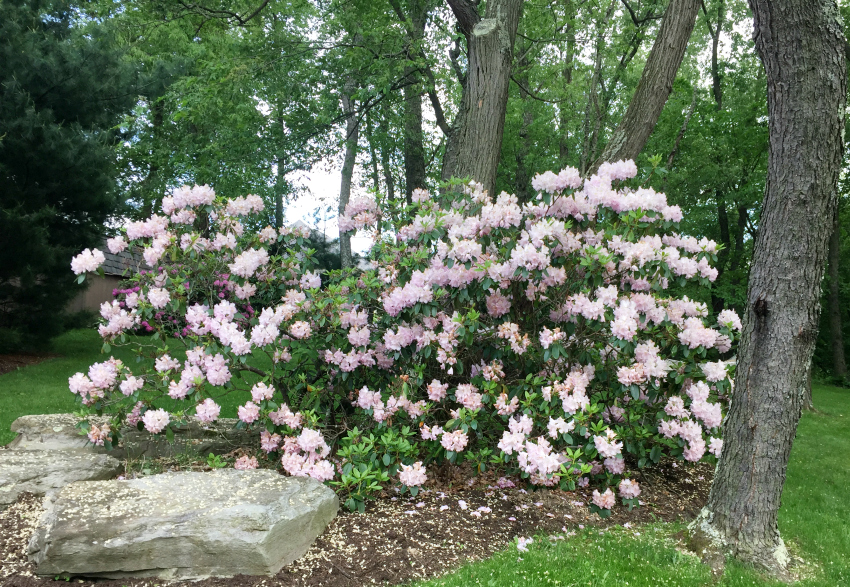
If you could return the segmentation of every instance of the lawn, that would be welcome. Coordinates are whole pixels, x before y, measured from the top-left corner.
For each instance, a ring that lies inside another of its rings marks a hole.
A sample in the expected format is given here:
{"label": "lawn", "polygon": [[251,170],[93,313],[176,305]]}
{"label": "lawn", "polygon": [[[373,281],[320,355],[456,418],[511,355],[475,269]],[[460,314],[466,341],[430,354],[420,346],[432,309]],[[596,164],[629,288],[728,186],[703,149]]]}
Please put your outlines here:
{"label": "lawn", "polygon": [[[102,342],[96,330],[86,329],[67,332],[55,340],[50,352],[59,356],[0,376],[0,445],[7,444],[15,437],[9,429],[12,422],[19,416],[33,414],[72,412],[78,409],[74,395],[68,390],[68,378],[77,372],[86,372],[92,363],[105,360],[110,356],[120,359],[132,368],[137,360],[132,348],[113,346],[108,354],[101,354]],[[220,399],[221,417],[235,417],[237,407],[251,398],[248,393],[234,392]],[[185,354],[181,352],[179,343],[174,343],[172,355],[176,358],[184,358]],[[146,339],[139,337],[130,340],[135,343],[144,343]],[[251,381],[254,376],[248,372],[246,380]],[[263,358],[257,357],[258,366]]]}
{"label": "lawn", "polygon": [[[536,536],[527,553],[520,553],[514,546],[485,561],[469,565],[452,574],[424,583],[417,583],[417,587],[502,586],[515,585],[530,586],[568,585],[597,586],[621,585],[636,586],[692,586],[715,585],[733,587],[778,585],[734,563],[730,564],[720,582],[713,581],[708,570],[694,557],[679,550],[674,537],[684,526],[658,523],[650,526],[611,529],[601,533],[595,529],[577,530],[577,535],[551,541],[547,536]],[[850,452],[850,391],[826,386],[815,386],[814,395],[817,412],[804,414],[793,449],[780,517],[780,530],[791,551],[808,562],[807,575],[798,585],[805,586],[850,586],[850,505],[846,496],[850,483],[850,469],[845,460]],[[12,441],[9,425],[17,417],[26,414],[74,411],[74,397],[67,389],[67,377],[78,371],[85,371],[92,362],[103,360],[99,338],[95,331],[71,331],[55,341],[53,352],[61,356],[0,376],[0,445]],[[237,405],[247,399],[234,393],[223,400],[222,416],[234,416]],[[132,365],[136,361],[131,351],[113,348],[112,354]]]}

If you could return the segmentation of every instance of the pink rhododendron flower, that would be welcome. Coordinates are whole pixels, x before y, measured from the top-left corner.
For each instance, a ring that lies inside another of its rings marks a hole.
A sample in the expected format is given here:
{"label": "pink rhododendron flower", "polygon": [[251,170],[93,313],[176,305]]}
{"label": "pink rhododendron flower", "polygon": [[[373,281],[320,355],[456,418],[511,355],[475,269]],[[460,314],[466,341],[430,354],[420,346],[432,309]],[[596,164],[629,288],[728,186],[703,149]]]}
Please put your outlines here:
{"label": "pink rhododendron flower", "polygon": [[259,417],[259,406],[250,401],[244,405],[239,407],[237,411],[238,413],[238,417],[242,422],[249,423],[256,421]]}
{"label": "pink rhododendron flower", "polygon": [[722,326],[727,326],[734,330],[739,331],[741,330],[742,326],[740,319],[734,310],[727,309],[720,312],[718,316],[718,324]]}
{"label": "pink rhododendron flower", "polygon": [[309,337],[312,331],[311,326],[306,322],[302,321],[298,321],[293,323],[289,330],[289,332],[294,338],[299,339],[303,339]]}
{"label": "pink rhododendron flower", "polygon": [[421,462],[417,462],[412,465],[401,465],[401,470],[399,474],[399,479],[402,484],[409,487],[420,486],[427,480],[426,471]]}
{"label": "pink rhododendron flower", "polygon": [[619,485],[619,492],[621,496],[626,499],[630,499],[637,498],[641,492],[638,482],[630,479],[623,479]]}
{"label": "pink rhododendron flower", "polygon": [[87,434],[89,441],[96,446],[103,446],[105,442],[109,437],[110,433],[110,427],[107,423],[100,427],[92,423]]}
{"label": "pink rhododendron flower", "polygon": [[711,437],[709,444],[709,452],[715,456],[715,457],[719,458],[721,453],[723,444],[723,439]]}
{"label": "pink rhododendron flower", "polygon": [[237,459],[233,467],[238,470],[249,470],[256,469],[260,466],[256,458],[257,457],[250,457],[246,455],[241,457]]}
{"label": "pink rhododendron flower", "polygon": [[724,361],[718,361],[716,362],[709,362],[703,363],[700,367],[706,377],[706,380],[713,382],[721,381],[727,377],[726,364]]}
{"label": "pink rhododendron flower", "polygon": [[128,376],[125,380],[120,383],[119,388],[123,395],[127,396],[132,395],[136,391],[142,388],[144,384],[144,380],[142,378],[133,376]]}
{"label": "pink rhododendron flower", "polygon": [[594,489],[592,496],[593,503],[598,507],[604,509],[609,509],[613,508],[616,502],[616,498],[611,489],[607,489],[604,493],[600,494],[598,490]]}
{"label": "pink rhododendron flower", "polygon": [[251,392],[253,402],[258,403],[264,400],[270,400],[273,398],[275,391],[274,387],[270,386],[263,382],[258,382],[252,387]]}
{"label": "pink rhododendron flower", "polygon": [[216,421],[219,416],[221,408],[211,398],[206,398],[205,400],[196,406],[196,415],[199,421],[207,423]]}
{"label": "pink rhododendron flower", "polygon": [[124,237],[119,236],[113,238],[107,239],[107,247],[112,254],[117,254],[123,251],[127,248],[128,244]]}
{"label": "pink rhododendron flower", "polygon": [[142,421],[147,431],[153,434],[157,434],[166,428],[170,420],[170,415],[163,409],[147,410],[142,417]]}
{"label": "pink rhododendron flower", "polygon": [[96,271],[105,261],[105,257],[102,251],[96,249],[86,249],[78,255],[72,258],[71,265],[72,271],[77,275]]}
{"label": "pink rhododendron flower", "polygon": [[458,452],[462,452],[465,448],[468,442],[468,438],[466,434],[459,430],[452,432],[447,432],[442,435],[441,444],[447,451]]}

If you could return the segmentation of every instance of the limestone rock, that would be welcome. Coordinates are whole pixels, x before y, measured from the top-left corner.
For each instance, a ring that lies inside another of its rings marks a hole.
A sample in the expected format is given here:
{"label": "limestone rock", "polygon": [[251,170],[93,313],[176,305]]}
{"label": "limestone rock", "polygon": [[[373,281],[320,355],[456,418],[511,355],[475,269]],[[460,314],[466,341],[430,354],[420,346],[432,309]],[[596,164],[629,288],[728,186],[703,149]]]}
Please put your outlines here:
{"label": "limestone rock", "polygon": [[[176,428],[173,444],[168,443],[164,435],[154,436],[143,430],[126,427],[121,430],[123,438],[120,446],[108,453],[118,459],[146,457],[152,458],[173,456],[177,454],[195,454],[204,456],[210,453],[223,454],[231,451],[240,446],[253,446],[259,443],[258,431],[235,430],[236,419],[221,419],[214,423],[202,423],[192,417],[187,424]],[[74,414],[23,415],[14,421],[10,429],[19,435],[9,444],[9,448],[15,450],[74,450],[83,449],[98,453],[106,453],[105,448],[93,446],[75,427],[79,420]],[[100,425],[108,422],[108,418],[91,417],[90,422]]]}
{"label": "limestone rock", "polygon": [[156,577],[163,579],[198,579],[212,576],[271,575],[302,555],[338,512],[338,498],[330,489],[310,478],[286,477],[269,470],[237,471],[231,468],[208,472],[175,472],[124,481],[75,482],[59,492],[46,504],[46,510],[29,545],[30,558],[36,563],[38,575],[64,575],[111,578]]}
{"label": "limestone rock", "polygon": [[123,468],[120,462],[111,456],[84,451],[68,451],[62,452],[35,450],[1,450],[0,455],[0,505],[7,505],[14,502],[21,493],[28,492],[38,494],[44,494],[78,481],[110,479],[120,474]]}

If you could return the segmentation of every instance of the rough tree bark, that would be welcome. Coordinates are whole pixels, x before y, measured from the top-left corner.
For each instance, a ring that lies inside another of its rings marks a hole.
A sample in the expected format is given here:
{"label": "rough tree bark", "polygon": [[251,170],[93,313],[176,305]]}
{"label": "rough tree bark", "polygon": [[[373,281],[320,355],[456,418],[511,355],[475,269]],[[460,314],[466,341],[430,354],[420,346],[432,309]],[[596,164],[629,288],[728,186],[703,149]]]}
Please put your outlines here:
{"label": "rough tree bark", "polygon": [[841,235],[840,214],[836,211],[829,243],[828,256],[829,286],[828,299],[831,346],[833,350],[833,372],[836,377],[847,378],[847,368],[844,349],[839,291],[840,235]]}
{"label": "rough tree bark", "polygon": [[484,18],[479,15],[475,3],[469,0],[447,0],[467,41],[468,67],[464,80],[461,104],[448,137],[442,170],[442,179],[469,177],[480,183],[492,194],[494,190],[504,127],[515,36],[524,0],[491,0],[487,2]]}
{"label": "rough tree bark", "polygon": [[637,158],[655,126],[667,100],[690,38],[700,6],[700,0],[672,0],[664,14],[659,31],[649,55],[634,95],[620,123],[614,131],[602,153],[588,171],[595,172],[603,162]]}
{"label": "rough tree bark", "polygon": [[756,47],[766,70],[769,120],[769,156],[766,192],[752,260],[742,338],[738,351],[736,387],[724,426],[724,445],[708,502],[691,528],[694,534],[708,539],[734,556],[786,579],[789,556],[778,531],[777,516],[791,448],[801,412],[801,393],[814,347],[818,326],[820,290],[830,231],[836,208],[836,185],[842,162],[847,80],[841,19],[835,0],[749,0],[754,16]]}
{"label": "rough tree bark", "polygon": [[[341,177],[339,204],[339,215],[343,215],[350,198],[353,173],[356,159],[359,136],[359,125],[355,111],[356,107],[352,97],[355,87],[354,79],[350,78],[345,83],[341,97],[342,101],[343,111],[346,115],[345,151]],[[339,237],[341,265],[342,269],[353,267],[353,260],[351,248],[351,232],[341,232]]]}

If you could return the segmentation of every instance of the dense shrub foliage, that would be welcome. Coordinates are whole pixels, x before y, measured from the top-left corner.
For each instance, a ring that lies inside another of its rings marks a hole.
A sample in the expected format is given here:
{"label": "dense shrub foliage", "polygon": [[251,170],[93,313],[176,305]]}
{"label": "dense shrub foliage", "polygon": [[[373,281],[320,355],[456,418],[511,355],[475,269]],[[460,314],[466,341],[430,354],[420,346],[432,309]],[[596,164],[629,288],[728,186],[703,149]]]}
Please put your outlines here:
{"label": "dense shrub foliage", "polygon": [[[125,333],[144,322],[155,331],[144,360],[133,366],[110,359],[70,378],[70,388],[88,408],[117,414],[113,427],[88,429],[93,443],[115,443],[119,419],[159,435],[189,415],[209,422],[219,417],[218,397],[242,388],[253,397],[238,409],[240,426],[261,426],[261,449],[291,475],[309,475],[337,486],[350,507],[360,507],[372,491],[390,481],[415,494],[433,462],[470,463],[478,472],[492,466],[538,485],[595,485],[594,508],[605,516],[619,496],[629,506],[636,505],[640,489],[626,470],[653,464],[667,456],[693,461],[720,455],[722,407],[730,392],[734,365],[723,360],[735,342],[741,323],[731,310],[710,321],[705,304],[669,297],[668,288],[691,281],[706,284],[715,278],[716,243],[675,233],[682,212],[651,189],[621,187],[638,172],[631,161],[603,165],[598,175],[583,180],[574,168],[535,177],[536,201],[522,206],[506,192],[493,199],[473,183],[439,195],[417,190],[403,226],[385,227],[371,253],[376,268],[354,274],[317,274],[299,232],[267,228],[254,235],[244,230],[241,220],[263,208],[259,197],[221,199],[206,187],[183,188],[163,200],[162,214],[126,226],[126,236],[109,241],[112,251],[140,245],[151,271],[135,276],[123,299],[103,306],[100,331],[108,345],[125,343]],[[381,220],[374,200],[354,199],[339,224],[343,230],[365,229]],[[80,275],[98,268],[99,251],[86,251],[74,260],[73,270]],[[165,396],[186,402],[184,411],[169,412],[159,406]],[[248,386],[237,375],[251,370],[260,381]],[[172,357],[175,343],[185,350],[185,361]],[[258,461],[244,457],[236,466],[254,468]]]}

